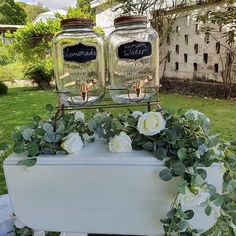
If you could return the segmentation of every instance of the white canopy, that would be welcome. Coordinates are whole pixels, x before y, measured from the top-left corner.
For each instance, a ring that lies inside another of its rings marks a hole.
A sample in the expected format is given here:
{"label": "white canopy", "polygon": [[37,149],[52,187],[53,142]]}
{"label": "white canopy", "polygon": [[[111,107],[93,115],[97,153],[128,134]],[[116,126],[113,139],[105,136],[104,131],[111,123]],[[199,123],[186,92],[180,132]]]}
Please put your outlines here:
{"label": "white canopy", "polygon": [[64,10],[58,9],[59,10],[55,10],[46,12],[40,14],[35,18],[34,23],[41,22],[39,21],[45,22],[49,19],[53,19],[57,18],[55,16],[58,12],[61,15],[65,15],[68,13]]}

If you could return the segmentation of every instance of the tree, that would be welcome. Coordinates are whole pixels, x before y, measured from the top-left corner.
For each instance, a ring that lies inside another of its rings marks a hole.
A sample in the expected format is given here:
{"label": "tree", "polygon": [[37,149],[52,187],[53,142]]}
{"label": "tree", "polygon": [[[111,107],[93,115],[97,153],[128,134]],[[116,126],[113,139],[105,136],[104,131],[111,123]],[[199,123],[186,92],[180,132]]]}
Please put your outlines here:
{"label": "tree", "polygon": [[75,8],[71,7],[69,7],[67,13],[68,17],[72,18],[73,17],[83,17],[88,18],[95,19],[96,15],[95,14],[95,10],[91,8],[90,2],[92,1],[90,0],[77,0],[77,4]]}
{"label": "tree", "polygon": [[[60,22],[59,18],[54,20],[49,20],[45,23],[40,21],[34,24],[32,22],[25,25],[25,27],[18,29],[14,34],[13,32],[14,41],[11,46],[12,54],[17,54],[19,58],[26,66],[25,77],[38,84],[38,87],[42,89],[49,89],[51,80],[53,77],[52,52],[52,39],[55,34],[60,30]],[[12,37],[12,35],[10,34],[7,36]]]}
{"label": "tree", "polygon": [[48,11],[50,9],[43,7],[44,6],[40,3],[39,3],[36,5],[27,4],[22,2],[17,2],[17,3],[25,12],[27,16],[27,22],[31,22],[40,14]]}
{"label": "tree", "polygon": [[[216,42],[217,44],[225,49],[223,55],[222,52],[220,56],[222,68],[221,74],[223,82],[224,91],[225,99],[229,99],[231,97],[232,87],[236,81],[236,77],[233,73],[233,65],[235,64],[236,50],[235,44],[236,34],[236,22],[235,18],[236,14],[236,8],[231,2],[233,1],[227,1],[229,2],[218,6],[218,10],[213,12],[209,12],[206,14],[198,14],[197,20],[202,22],[206,24],[212,24],[209,26],[201,28],[205,33],[212,37]],[[225,38],[225,43],[223,43],[214,36],[214,32],[219,31],[219,27],[221,32],[221,30],[226,30],[223,34],[223,38]]]}
{"label": "tree", "polygon": [[[116,2],[120,3],[120,5],[116,8],[122,10],[122,15],[128,15],[133,14],[142,15],[150,13],[150,12],[158,10],[163,9],[168,6],[171,7],[175,8],[181,5],[192,2],[192,0],[146,0],[116,0]],[[109,1],[111,5],[114,1],[115,0],[109,0]]]}
{"label": "tree", "polygon": [[26,22],[26,14],[22,8],[13,1],[15,0],[1,0],[0,3],[0,24],[20,24],[18,25],[25,24]]}

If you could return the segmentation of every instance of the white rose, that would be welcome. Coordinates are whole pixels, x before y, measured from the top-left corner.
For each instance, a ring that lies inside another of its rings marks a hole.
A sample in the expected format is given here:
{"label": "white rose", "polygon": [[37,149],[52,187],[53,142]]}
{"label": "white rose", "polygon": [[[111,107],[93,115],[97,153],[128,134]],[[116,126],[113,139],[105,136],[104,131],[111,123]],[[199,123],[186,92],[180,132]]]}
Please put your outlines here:
{"label": "white rose", "polygon": [[185,208],[189,208],[191,209],[193,207],[197,207],[201,206],[202,203],[207,201],[207,200],[210,196],[210,194],[209,193],[205,191],[200,189],[196,195],[191,192],[187,189],[185,194],[179,194],[178,198],[178,202]]}
{"label": "white rose", "polygon": [[16,227],[16,228],[21,229],[26,227],[27,226],[23,223],[17,218],[16,217],[14,224]]}
{"label": "white rose", "polygon": [[85,116],[83,112],[79,111],[76,111],[74,114],[76,122],[77,121],[84,121],[85,120]]}
{"label": "white rose", "polygon": [[155,135],[159,133],[164,129],[165,129],[166,122],[162,116],[161,113],[157,112],[149,112],[144,114],[139,118],[137,128],[140,134],[143,134],[147,136],[151,136]]}
{"label": "white rose", "polygon": [[84,144],[79,134],[80,133],[70,133],[65,139],[65,140],[61,145],[62,148],[70,154],[75,154],[79,153],[82,148],[83,148]]}
{"label": "white rose", "polygon": [[126,133],[122,132],[121,131],[120,135],[115,136],[109,143],[109,148],[110,152],[121,153],[127,152],[131,152],[132,150],[132,142],[130,138]]}
{"label": "white rose", "polygon": [[138,116],[142,116],[143,114],[143,112],[139,111],[134,111],[131,115],[132,117],[137,118]]}

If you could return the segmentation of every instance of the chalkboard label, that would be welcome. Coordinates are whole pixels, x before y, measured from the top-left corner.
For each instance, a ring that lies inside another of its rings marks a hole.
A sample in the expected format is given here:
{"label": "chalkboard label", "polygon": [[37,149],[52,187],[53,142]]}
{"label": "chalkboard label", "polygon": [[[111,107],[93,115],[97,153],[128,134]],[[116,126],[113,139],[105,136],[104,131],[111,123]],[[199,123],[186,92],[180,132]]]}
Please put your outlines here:
{"label": "chalkboard label", "polygon": [[96,47],[91,46],[87,46],[81,43],[71,46],[68,46],[63,49],[63,56],[65,61],[73,62],[82,63],[94,60],[96,59],[97,53]]}
{"label": "chalkboard label", "polygon": [[140,59],[144,57],[150,56],[152,53],[152,47],[150,42],[143,42],[133,41],[133,42],[120,45],[118,48],[118,57],[122,59],[132,59],[136,60]]}

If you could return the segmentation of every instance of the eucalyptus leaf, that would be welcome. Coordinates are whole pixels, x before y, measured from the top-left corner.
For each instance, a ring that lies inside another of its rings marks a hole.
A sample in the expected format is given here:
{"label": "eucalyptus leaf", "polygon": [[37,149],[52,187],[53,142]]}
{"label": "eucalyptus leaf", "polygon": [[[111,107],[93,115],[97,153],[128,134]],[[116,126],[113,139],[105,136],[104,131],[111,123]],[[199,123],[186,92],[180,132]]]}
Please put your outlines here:
{"label": "eucalyptus leaf", "polygon": [[97,127],[97,122],[95,120],[91,120],[88,122],[88,126],[89,130],[93,131],[96,130],[98,126]]}
{"label": "eucalyptus leaf", "polygon": [[192,210],[188,210],[184,212],[185,216],[185,219],[188,220],[192,219],[194,216],[194,211]]}
{"label": "eucalyptus leaf", "polygon": [[51,104],[47,104],[46,106],[46,110],[50,112],[50,113],[53,112],[54,108]]}
{"label": "eucalyptus leaf", "polygon": [[188,183],[185,179],[181,178],[178,185],[178,192],[182,194],[186,194],[186,191]]}
{"label": "eucalyptus leaf", "polygon": [[202,178],[204,181],[207,177],[207,171],[204,169],[197,169],[197,172]]}
{"label": "eucalyptus leaf", "polygon": [[162,179],[160,180],[166,181],[170,181],[172,179],[172,175],[169,169],[166,169],[162,170],[159,174],[160,178]]}
{"label": "eucalyptus leaf", "polygon": [[31,158],[32,157],[39,155],[39,148],[38,144],[33,142],[34,143],[29,143],[25,146],[27,146],[28,154]]}
{"label": "eucalyptus leaf", "polygon": [[179,229],[181,231],[185,231],[188,226],[188,222],[183,220],[177,223],[178,230]]}
{"label": "eucalyptus leaf", "polygon": [[52,133],[46,133],[44,136],[44,140],[49,143],[55,143],[56,141],[56,137],[55,133],[51,132]]}
{"label": "eucalyptus leaf", "polygon": [[232,221],[235,226],[236,224],[236,212],[232,212],[234,213],[231,213]]}
{"label": "eucalyptus leaf", "polygon": [[236,198],[236,181],[235,180],[231,180],[227,186],[227,190],[230,191]]}
{"label": "eucalyptus leaf", "polygon": [[203,178],[199,175],[194,175],[193,177],[192,175],[191,184],[193,186],[200,186],[204,184],[204,182]]}
{"label": "eucalyptus leaf", "polygon": [[19,132],[14,132],[12,135],[12,137],[13,141],[17,143],[23,141],[23,137],[21,133]]}
{"label": "eucalyptus leaf", "polygon": [[23,138],[27,141],[30,141],[32,136],[34,132],[34,129],[28,128],[27,128],[23,130],[22,133]]}
{"label": "eucalyptus leaf", "polygon": [[65,126],[63,121],[59,121],[57,124],[56,132],[59,133],[61,133],[65,131]]}
{"label": "eucalyptus leaf", "polygon": [[147,142],[143,144],[143,149],[147,150],[148,151],[153,151],[154,149],[154,144],[151,142]]}
{"label": "eucalyptus leaf", "polygon": [[20,154],[24,152],[25,150],[25,148],[24,143],[15,143],[14,148],[13,146],[13,151],[18,154]]}
{"label": "eucalyptus leaf", "polygon": [[17,165],[21,165],[29,167],[35,166],[37,162],[37,158],[26,158],[28,159],[24,159],[17,162]]}
{"label": "eucalyptus leaf", "polygon": [[41,121],[41,117],[37,115],[33,117],[33,120],[37,123]]}
{"label": "eucalyptus leaf", "polygon": [[159,147],[154,153],[154,156],[159,160],[164,160],[166,157],[166,153],[167,155],[166,149],[162,148]]}
{"label": "eucalyptus leaf", "polygon": [[207,185],[210,195],[214,195],[216,192],[216,187],[214,185],[210,184]]}
{"label": "eucalyptus leaf", "polygon": [[212,207],[208,205],[205,209],[205,213],[207,216],[211,216],[210,215],[212,211]]}
{"label": "eucalyptus leaf", "polygon": [[187,157],[187,149],[185,148],[180,148],[177,152],[177,154],[180,160],[185,160]]}
{"label": "eucalyptus leaf", "polygon": [[169,218],[173,218],[177,212],[178,211],[174,208],[172,209],[167,213],[167,217]]}
{"label": "eucalyptus leaf", "polygon": [[43,130],[47,132],[48,133],[52,133],[54,129],[52,125],[49,123],[44,123],[43,126]]}
{"label": "eucalyptus leaf", "polygon": [[44,129],[40,128],[36,129],[36,134],[40,136],[44,136],[46,132]]}
{"label": "eucalyptus leaf", "polygon": [[180,161],[176,162],[171,166],[175,174],[179,176],[184,174],[185,172],[185,168],[184,164]]}
{"label": "eucalyptus leaf", "polygon": [[220,206],[224,203],[224,199],[222,195],[218,194],[215,194],[216,196],[215,200],[213,201],[214,205],[219,206]]}

